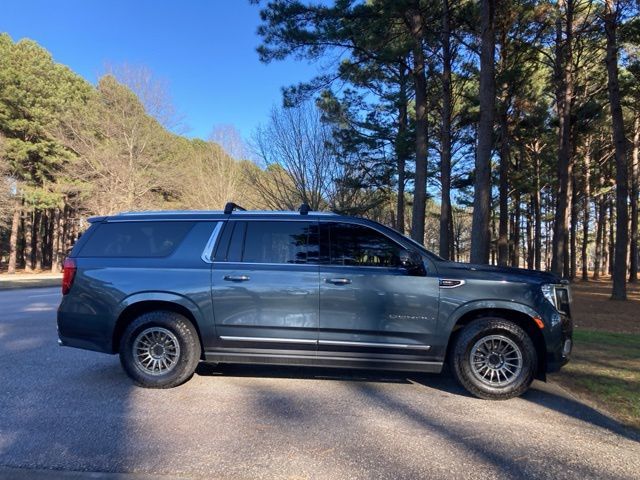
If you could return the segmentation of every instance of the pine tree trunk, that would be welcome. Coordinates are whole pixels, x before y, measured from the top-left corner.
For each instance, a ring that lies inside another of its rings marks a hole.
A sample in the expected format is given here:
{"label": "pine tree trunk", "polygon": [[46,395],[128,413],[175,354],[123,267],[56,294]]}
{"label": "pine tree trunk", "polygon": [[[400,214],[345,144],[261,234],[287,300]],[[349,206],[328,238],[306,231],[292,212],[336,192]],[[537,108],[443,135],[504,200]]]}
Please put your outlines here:
{"label": "pine tree trunk", "polygon": [[414,45],[413,51],[414,55],[414,66],[413,71],[415,94],[416,160],[414,194],[411,237],[420,243],[424,242],[426,198],[426,179],[428,144],[428,117],[428,100],[426,88],[425,65],[425,57],[423,47],[423,19],[418,4],[410,13],[408,18]]}
{"label": "pine tree trunk", "polygon": [[24,235],[24,240],[25,244],[24,251],[25,264],[24,269],[27,272],[32,272],[35,265],[34,251],[33,244],[33,228],[34,220],[33,222],[34,211],[27,211],[24,217],[23,227]]}
{"label": "pine tree trunk", "polygon": [[585,146],[583,178],[583,233],[581,249],[582,277],[582,281],[588,281],[588,251],[589,235],[590,213],[591,198],[590,197],[590,166],[591,142],[588,136]]}
{"label": "pine tree trunk", "polygon": [[575,179],[575,175],[571,180],[572,185],[571,208],[570,235],[570,268],[568,277],[571,281],[575,280],[577,273],[577,235],[578,219],[579,207],[577,195],[575,194],[577,188]]}
{"label": "pine tree trunk", "polygon": [[441,140],[441,179],[442,193],[440,219],[439,252],[440,256],[446,259],[450,259],[452,255],[452,227],[451,198],[450,194],[451,188],[451,131],[452,97],[451,74],[452,64],[450,38],[449,0],[443,0],[442,32],[441,36],[443,65],[442,82],[442,92],[443,98]]}
{"label": "pine tree trunk", "polygon": [[526,219],[526,247],[527,251],[526,253],[527,269],[535,269],[535,255],[533,243],[533,199],[534,195],[531,194],[527,210]]}
{"label": "pine tree trunk", "polygon": [[611,196],[608,200],[608,229],[607,252],[607,266],[606,270],[609,275],[613,274],[614,257],[615,249],[615,221],[614,202]]}
{"label": "pine tree trunk", "polygon": [[554,220],[551,270],[558,275],[565,276],[568,270],[566,263],[568,257],[567,252],[568,229],[570,209],[570,180],[572,176],[571,120],[573,88],[573,76],[572,72],[573,58],[572,46],[573,38],[573,20],[574,0],[562,0],[558,2],[560,8],[564,8],[564,30],[562,19],[558,20],[556,31],[556,59],[555,74],[558,87],[556,93],[556,102],[558,114],[558,166],[557,170],[558,184],[558,190]]}
{"label": "pine tree trunk", "polygon": [[[606,201],[604,197],[601,197],[597,202],[597,217],[596,236],[595,251],[594,264],[593,279],[598,280],[601,274],[604,258],[606,235]],[[599,186],[603,186],[604,182],[601,174],[598,182]]]}
{"label": "pine tree trunk", "polygon": [[21,219],[21,203],[20,199],[16,197],[14,205],[14,209],[12,219],[11,230],[9,244],[9,250],[8,273],[13,274],[16,272],[19,227]]}
{"label": "pine tree trunk", "polygon": [[497,243],[498,259],[498,265],[503,266],[507,266],[509,259],[509,241],[508,237],[509,233],[509,211],[508,207],[509,185],[510,142],[508,128],[508,116],[506,100],[503,100],[502,110],[500,113],[500,158],[499,181],[499,226]]}
{"label": "pine tree trunk", "polygon": [[488,264],[491,241],[490,228],[491,188],[491,158],[493,146],[493,132],[495,108],[495,68],[494,64],[495,56],[495,0],[481,0],[481,39],[479,96],[480,106],[480,117],[478,129],[478,143],[475,162],[475,176],[473,214],[471,238],[471,263]]}
{"label": "pine tree trunk", "polygon": [[640,178],[640,113],[636,113],[634,121],[634,126],[631,165],[631,200],[631,217],[630,268],[629,281],[635,284],[638,280],[638,273],[639,251],[638,245],[639,241],[639,228],[638,219],[639,214],[638,210]]}
{"label": "pine tree trunk", "polygon": [[60,219],[61,215],[60,209],[56,208],[52,214],[52,226],[51,231],[52,231],[51,254],[51,272],[59,272],[61,269],[61,257],[60,253],[61,239]]}
{"label": "pine tree trunk", "polygon": [[34,212],[33,229],[34,259],[35,257],[34,269],[38,271],[42,270],[42,262],[43,258],[42,254],[43,250],[43,220],[44,220],[43,216],[44,212],[40,210],[37,210]]}
{"label": "pine tree trunk", "polygon": [[628,176],[626,152],[626,142],[623,115],[621,104],[618,76],[618,50],[616,33],[618,20],[614,0],[605,0],[605,7],[604,20],[607,43],[606,50],[606,60],[608,79],[608,88],[609,100],[612,118],[613,136],[615,151],[616,179],[616,226],[615,249],[613,272],[613,286],[611,298],[615,300],[626,300],[627,260],[627,246],[629,237],[628,212]]}
{"label": "pine tree trunk", "polygon": [[532,199],[532,203],[534,222],[534,270],[541,270],[542,248],[542,226],[541,203],[541,192],[540,178],[541,174],[540,169],[540,159],[538,155],[534,155],[534,190]]}
{"label": "pine tree trunk", "polygon": [[521,212],[521,204],[520,192],[517,190],[514,194],[514,210],[512,234],[511,265],[513,267],[519,267],[520,253],[519,249],[520,245],[520,234]]}
{"label": "pine tree trunk", "polygon": [[396,209],[396,229],[402,233],[405,233],[405,193],[406,171],[406,159],[410,156],[407,151],[408,127],[408,115],[407,82],[406,73],[403,66],[401,67],[399,91],[398,110],[398,130],[396,140],[396,147],[398,178],[398,193]]}

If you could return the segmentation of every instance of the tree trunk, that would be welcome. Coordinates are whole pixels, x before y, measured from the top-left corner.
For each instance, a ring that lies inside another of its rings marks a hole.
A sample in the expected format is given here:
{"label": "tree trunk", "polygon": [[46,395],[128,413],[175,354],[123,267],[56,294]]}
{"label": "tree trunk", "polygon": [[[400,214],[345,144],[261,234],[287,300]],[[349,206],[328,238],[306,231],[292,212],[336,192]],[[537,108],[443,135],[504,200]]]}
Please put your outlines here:
{"label": "tree trunk", "polygon": [[420,243],[424,243],[425,216],[426,202],[426,178],[428,143],[427,123],[428,99],[426,90],[425,61],[423,46],[423,19],[418,6],[410,12],[408,17],[413,40],[414,66],[413,71],[415,94],[416,156],[415,179],[411,237]]}
{"label": "tree trunk", "polygon": [[639,253],[638,244],[639,240],[638,219],[639,214],[638,210],[640,178],[640,112],[636,114],[634,122],[633,143],[632,148],[631,181],[631,218],[630,267],[629,282],[636,283],[638,280],[638,271]]}
{"label": "tree trunk", "polygon": [[24,239],[25,244],[24,251],[25,264],[24,269],[27,273],[33,271],[35,263],[33,244],[33,221],[34,211],[27,211],[24,217],[23,225]]}
{"label": "tree trunk", "polygon": [[516,191],[514,195],[514,208],[512,232],[512,248],[510,253],[511,257],[510,262],[512,267],[519,267],[520,253],[520,229],[521,217],[520,192]]}
{"label": "tree trunk", "polygon": [[473,214],[471,238],[471,263],[488,263],[491,240],[490,229],[491,186],[491,158],[493,142],[493,134],[495,102],[495,68],[494,64],[495,46],[495,0],[481,0],[481,42],[480,65],[480,84],[479,91],[480,117],[478,131],[478,143],[475,161],[475,176]]}
{"label": "tree trunk", "polygon": [[541,270],[542,246],[542,224],[541,205],[540,164],[540,160],[539,156],[534,154],[534,190],[532,199],[532,203],[534,222],[534,270]]}
{"label": "tree trunk", "polygon": [[9,252],[8,273],[13,274],[16,272],[18,241],[18,235],[21,218],[21,200],[16,196],[13,212],[9,245]]}
{"label": "tree trunk", "polygon": [[611,298],[615,300],[626,300],[627,246],[629,237],[628,212],[628,177],[626,151],[626,140],[625,136],[623,114],[621,105],[618,76],[618,50],[616,33],[618,18],[613,0],[605,0],[605,11],[604,16],[606,39],[606,62],[608,78],[608,90],[612,121],[615,152],[616,178],[616,227],[615,250],[613,273],[613,286]]}
{"label": "tree trunk", "polygon": [[405,198],[406,164],[407,158],[410,156],[407,150],[408,128],[408,117],[407,80],[406,73],[403,66],[401,68],[399,82],[398,117],[398,130],[396,140],[396,147],[395,147],[397,159],[398,179],[398,194],[396,208],[396,229],[402,233],[405,231]]}
{"label": "tree trunk", "polygon": [[575,280],[577,273],[577,234],[578,220],[579,206],[576,193],[577,187],[574,175],[571,181],[572,185],[571,206],[570,239],[570,250],[569,254],[570,258],[570,265],[568,278],[572,281]]}
{"label": "tree trunk", "polygon": [[[595,251],[594,264],[593,279],[597,281],[600,277],[604,258],[606,235],[606,201],[604,196],[597,201],[597,217],[596,236]],[[598,183],[600,187],[604,184],[604,180],[601,175]]]}
{"label": "tree trunk", "polygon": [[499,227],[497,243],[498,265],[507,266],[509,258],[509,241],[508,237],[509,233],[509,212],[508,208],[509,188],[510,145],[508,127],[508,114],[505,98],[500,114],[500,158],[499,181]]}
{"label": "tree trunk", "polygon": [[443,66],[442,81],[442,119],[441,142],[441,181],[442,193],[440,219],[439,252],[440,256],[446,259],[452,258],[452,233],[453,228],[451,206],[451,133],[452,91],[451,80],[452,58],[450,38],[449,0],[443,0],[442,34],[441,35]]}
{"label": "tree trunk", "polygon": [[558,87],[556,91],[556,102],[558,114],[558,166],[557,171],[558,185],[554,223],[551,270],[558,275],[565,275],[566,269],[568,229],[571,188],[570,180],[572,175],[571,142],[571,122],[573,87],[572,67],[573,63],[572,47],[573,35],[573,0],[562,0],[558,2],[559,8],[564,8],[565,23],[563,39],[563,23],[560,18],[557,23],[556,40],[556,59],[555,74]]}
{"label": "tree trunk", "polygon": [[614,202],[612,197],[609,197],[607,205],[608,211],[608,225],[607,256],[607,268],[605,269],[609,275],[613,274],[614,257],[615,249],[615,219]]}
{"label": "tree trunk", "polygon": [[533,195],[532,193],[526,212],[526,247],[527,251],[526,253],[527,269],[534,269],[535,267],[534,243],[533,238]]}
{"label": "tree trunk", "polygon": [[42,271],[43,255],[43,239],[45,228],[46,220],[44,216],[44,211],[40,210],[36,210],[34,213],[33,230],[34,255],[35,259],[34,267],[36,271]]}
{"label": "tree trunk", "polygon": [[590,138],[587,138],[585,148],[583,178],[583,234],[581,250],[582,278],[583,281],[588,281],[588,251],[589,235],[590,213],[590,206],[591,202],[590,193],[590,166],[591,143]]}
{"label": "tree trunk", "polygon": [[59,272],[61,269],[61,230],[60,226],[61,220],[61,214],[60,209],[56,208],[52,214],[52,228],[51,257],[51,272]]}

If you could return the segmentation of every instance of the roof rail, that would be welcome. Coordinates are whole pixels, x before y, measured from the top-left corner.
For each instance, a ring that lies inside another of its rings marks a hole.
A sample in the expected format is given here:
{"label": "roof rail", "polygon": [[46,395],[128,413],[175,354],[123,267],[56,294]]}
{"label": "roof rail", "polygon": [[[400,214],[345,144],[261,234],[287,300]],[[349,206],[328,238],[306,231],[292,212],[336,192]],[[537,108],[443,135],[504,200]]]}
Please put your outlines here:
{"label": "roof rail", "polygon": [[307,215],[311,210],[310,206],[306,203],[302,203],[300,207],[299,208],[299,213],[302,215]]}
{"label": "roof rail", "polygon": [[228,215],[232,213],[234,210],[245,211],[246,211],[246,209],[232,202],[227,202],[224,209],[224,214]]}

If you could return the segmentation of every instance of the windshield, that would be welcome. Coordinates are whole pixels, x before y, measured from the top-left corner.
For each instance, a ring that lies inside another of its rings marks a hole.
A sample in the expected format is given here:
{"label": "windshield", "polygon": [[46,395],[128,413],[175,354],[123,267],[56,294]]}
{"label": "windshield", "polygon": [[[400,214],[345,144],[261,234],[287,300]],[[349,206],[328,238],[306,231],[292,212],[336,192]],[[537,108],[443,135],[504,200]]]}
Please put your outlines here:
{"label": "windshield", "polygon": [[426,249],[425,246],[413,239],[408,236],[401,233],[394,229],[384,225],[378,224],[381,227],[392,234],[401,236],[410,243],[414,246],[420,250],[420,252],[425,254],[435,261],[445,261],[445,259],[434,253]]}

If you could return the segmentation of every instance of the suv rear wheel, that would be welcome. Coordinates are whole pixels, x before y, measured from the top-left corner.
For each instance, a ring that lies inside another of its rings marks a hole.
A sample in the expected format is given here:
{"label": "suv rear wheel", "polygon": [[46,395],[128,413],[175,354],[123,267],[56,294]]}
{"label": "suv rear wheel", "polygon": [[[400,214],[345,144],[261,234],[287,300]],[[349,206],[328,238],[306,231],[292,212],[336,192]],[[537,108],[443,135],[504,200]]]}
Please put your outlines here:
{"label": "suv rear wheel", "polygon": [[200,359],[201,349],[197,333],[191,322],[181,315],[171,311],[152,311],[144,314],[137,318],[125,329],[120,344],[120,360],[125,371],[132,380],[139,386],[150,388],[171,388],[182,384],[192,376]]}
{"label": "suv rear wheel", "polygon": [[516,324],[499,318],[483,318],[466,325],[456,339],[453,348],[452,362],[453,372],[460,384],[472,394],[482,399],[502,400],[518,396],[526,391],[533,380],[537,363],[537,355],[534,345],[527,333]]}

